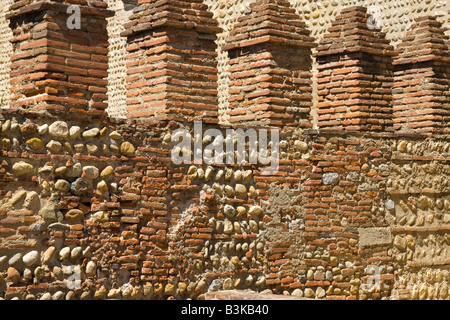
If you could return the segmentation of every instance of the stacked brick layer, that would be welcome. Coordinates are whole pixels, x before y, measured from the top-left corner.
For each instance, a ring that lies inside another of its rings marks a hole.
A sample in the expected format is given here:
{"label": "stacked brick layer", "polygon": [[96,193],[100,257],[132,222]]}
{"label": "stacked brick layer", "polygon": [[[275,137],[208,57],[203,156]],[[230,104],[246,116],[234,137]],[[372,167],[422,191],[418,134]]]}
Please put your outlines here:
{"label": "stacked brick layer", "polygon": [[310,113],[312,103],[311,82],[311,48],[314,47],[313,40],[295,12],[286,1],[261,1],[254,2],[250,7],[250,13],[241,17],[232,31],[226,45],[222,49],[228,52],[230,59],[229,103],[229,123],[235,123],[256,124],[274,126],[296,127],[300,126],[305,128],[312,127]]}

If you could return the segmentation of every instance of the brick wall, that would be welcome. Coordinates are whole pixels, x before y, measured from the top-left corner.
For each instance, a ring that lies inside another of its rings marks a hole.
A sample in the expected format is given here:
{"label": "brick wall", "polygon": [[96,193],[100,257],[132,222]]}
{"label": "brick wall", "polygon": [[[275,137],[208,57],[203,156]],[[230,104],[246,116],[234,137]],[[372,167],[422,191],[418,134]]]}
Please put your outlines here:
{"label": "brick wall", "polygon": [[[104,110],[107,106],[104,92],[106,85],[101,76],[106,69],[80,67],[98,65],[96,50],[105,51],[107,38],[90,36],[91,42],[83,44],[86,60],[71,61],[78,52],[76,44],[67,40],[66,50],[54,47],[56,39],[70,37],[59,11],[33,4],[25,7],[28,15],[12,14],[14,56],[24,60],[11,69],[11,77],[18,80],[13,107],[0,112],[0,297],[6,299],[196,299],[235,298],[235,292],[214,292],[251,289],[260,295],[272,293],[299,298],[346,300],[369,299],[448,299],[449,231],[448,138],[443,130],[422,130],[423,126],[405,124],[402,107],[413,105],[417,113],[430,107],[402,94],[411,93],[436,104],[440,116],[448,103],[447,54],[448,38],[434,18],[422,17],[403,41],[405,48],[421,42],[424,49],[432,49],[430,60],[418,65],[388,45],[379,30],[368,30],[366,9],[359,7],[344,9],[319,45],[317,57],[325,89],[318,95],[327,104],[321,116],[339,115],[333,123],[324,121],[318,130],[311,129],[310,111],[302,110],[290,121],[278,121],[277,115],[265,114],[258,123],[238,118],[233,125],[218,125],[217,91],[214,38],[219,31],[206,7],[198,1],[147,1],[132,15],[129,27],[122,35],[127,38],[129,77],[137,77],[146,84],[127,87],[131,119],[106,118]],[[268,176],[263,164],[190,162],[175,164],[170,155],[178,142],[177,129],[188,129],[188,141],[208,146],[207,130],[216,129],[225,137],[228,129],[270,129],[280,129],[279,143],[279,169]],[[307,110],[312,104],[311,65],[306,63],[288,65],[283,62],[291,53],[270,41],[258,43],[259,52],[284,59],[271,59],[272,69],[286,75],[288,90],[268,90],[271,100],[281,91],[290,108],[302,103]],[[248,15],[267,5],[266,15],[281,12],[292,18],[299,18],[282,0],[260,0]],[[103,3],[91,2],[83,8],[94,15],[92,22],[106,30],[106,20],[111,14]],[[428,128],[445,128],[447,118],[434,115],[426,120]],[[253,52],[243,46],[235,65],[256,59]],[[204,46],[200,53],[204,65],[188,53],[189,43]],[[299,24],[304,33],[300,50],[310,50],[312,43],[303,24]],[[42,35],[44,42],[26,55],[23,51],[37,40],[26,40]],[[85,83],[94,70],[100,71],[95,89]],[[262,101],[252,101],[251,95],[260,90],[257,86],[248,88],[247,99],[257,107]],[[241,46],[238,30],[229,44],[232,51]],[[406,79],[412,76],[432,84],[431,89]],[[38,80],[25,78],[23,68],[31,68]],[[195,131],[194,120],[203,120],[202,136]],[[42,59],[56,62],[44,63],[42,75],[35,69]],[[176,19],[156,19],[159,13],[164,17],[174,10]],[[352,27],[355,43],[345,28],[345,18]],[[183,82],[179,73],[191,74],[190,83]],[[355,77],[355,82],[347,86],[341,77]],[[84,23],[80,32],[89,34],[92,26]],[[38,81],[50,83],[41,93]],[[366,90],[363,79],[370,79]],[[267,81],[269,88],[278,82]],[[270,108],[283,107],[274,102]],[[197,90],[206,90],[200,98]],[[161,80],[161,85],[148,82]],[[243,36],[253,37],[243,30]]]}

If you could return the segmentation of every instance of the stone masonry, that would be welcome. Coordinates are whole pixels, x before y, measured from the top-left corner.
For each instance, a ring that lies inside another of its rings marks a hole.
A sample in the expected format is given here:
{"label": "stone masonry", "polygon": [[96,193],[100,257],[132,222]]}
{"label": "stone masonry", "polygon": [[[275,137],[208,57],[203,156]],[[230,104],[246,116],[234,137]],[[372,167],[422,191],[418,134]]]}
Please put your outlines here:
{"label": "stone masonry", "polygon": [[[179,299],[228,299],[307,298],[337,300],[449,300],[450,269],[450,142],[448,134],[450,102],[449,81],[449,36],[442,17],[419,15],[394,46],[392,34],[372,25],[374,14],[364,6],[340,7],[320,39],[315,39],[317,32],[291,2],[280,0],[258,0],[245,9],[225,40],[223,18],[201,1],[143,0],[128,7],[101,1],[21,1],[10,2],[6,15],[10,49],[1,53],[10,58],[7,108],[0,111],[0,298],[26,300]],[[280,130],[279,140],[269,145],[279,160],[278,170],[268,175],[264,163],[250,163],[250,142],[245,144],[246,161],[238,164],[235,150],[225,153],[236,161],[232,163],[193,161],[177,164],[171,155],[180,139],[177,129],[185,129],[188,143],[204,146],[229,143],[238,148],[238,140],[211,141],[210,129],[223,134],[235,128],[248,130],[267,129]],[[226,100],[229,108],[221,108],[221,53],[226,52],[229,64]],[[67,6],[79,4],[82,19],[80,30],[67,28]],[[116,102],[126,111],[127,119],[110,114]],[[121,41],[110,41],[108,30],[120,35]],[[194,120],[203,122],[202,132],[195,132]],[[113,84],[121,83],[119,92],[110,93]],[[243,296],[239,290],[253,290]],[[224,111],[228,121],[220,121]]]}

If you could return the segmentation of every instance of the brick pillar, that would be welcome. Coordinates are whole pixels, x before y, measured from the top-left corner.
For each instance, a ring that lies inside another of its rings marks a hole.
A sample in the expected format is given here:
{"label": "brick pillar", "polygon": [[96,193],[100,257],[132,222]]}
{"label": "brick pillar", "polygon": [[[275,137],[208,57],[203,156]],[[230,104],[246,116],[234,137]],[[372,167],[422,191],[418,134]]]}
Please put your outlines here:
{"label": "brick pillar", "polygon": [[333,23],[317,48],[318,80],[318,125],[320,129],[333,129],[349,131],[360,131],[383,132],[392,130],[392,57],[394,53],[393,48],[385,38],[385,34],[372,27],[368,21],[369,16],[365,7],[351,7],[343,10]]}
{"label": "brick pillar", "polygon": [[83,116],[102,117],[106,116],[105,110],[107,106],[106,100],[108,60],[108,36],[106,28],[107,23],[106,18],[112,16],[113,12],[106,9],[108,3],[99,1],[91,1],[87,4],[78,4],[82,1],[72,1],[80,10],[80,29],[73,28],[69,29],[67,21],[73,14],[72,10],[67,13],[67,8],[71,5],[71,1],[59,2],[28,2],[20,1],[11,5],[8,17],[13,34],[11,41],[13,48],[13,54],[11,58],[11,89],[13,94],[11,107],[24,108],[34,110],[45,110],[51,113],[63,114],[67,113],[73,116]]}
{"label": "brick pillar", "polygon": [[283,0],[260,0],[250,5],[251,12],[240,18],[232,31],[223,50],[228,52],[230,68],[229,99],[229,105],[230,109],[229,118],[230,123],[277,126],[286,128],[299,126],[305,128],[312,128],[310,111],[312,104],[312,95],[311,50],[314,46],[314,39],[310,36],[305,24],[300,19],[288,2]]}
{"label": "brick pillar", "polygon": [[141,5],[130,17],[130,22],[125,25],[126,31],[120,34],[127,37],[127,118],[146,117],[155,117],[159,119],[182,121],[202,120],[211,123],[218,123],[217,72],[216,34],[221,31],[211,13],[207,11],[207,5],[202,4],[201,0],[184,1],[168,0],[139,0]]}
{"label": "brick pillar", "polygon": [[417,19],[401,43],[397,46],[398,55],[394,61],[394,84],[393,88],[394,100],[394,128],[400,132],[434,134],[450,134],[449,122],[450,118],[450,97],[449,93],[450,82],[449,37],[445,35],[445,31],[435,17],[426,16]]}

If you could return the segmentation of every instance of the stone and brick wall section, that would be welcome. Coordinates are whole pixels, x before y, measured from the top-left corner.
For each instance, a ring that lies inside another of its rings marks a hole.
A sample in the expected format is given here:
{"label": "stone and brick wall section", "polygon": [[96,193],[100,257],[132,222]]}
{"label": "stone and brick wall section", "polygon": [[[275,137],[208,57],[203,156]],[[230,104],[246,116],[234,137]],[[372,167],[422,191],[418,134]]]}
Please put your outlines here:
{"label": "stone and brick wall section", "polygon": [[[75,32],[66,30],[63,11],[69,3],[50,2],[14,3],[10,15],[14,59],[10,76],[13,81],[11,108],[0,111],[0,299],[58,300],[67,299],[222,299],[279,297],[340,300],[391,299],[449,300],[450,190],[449,180],[450,142],[446,131],[448,102],[448,39],[445,28],[432,17],[420,17],[398,47],[418,49],[407,53],[394,50],[379,29],[367,28],[368,15],[364,7],[352,7],[342,10],[314,54],[290,65],[284,60],[292,53],[276,43],[286,42],[308,54],[314,46],[304,23],[296,22],[297,29],[274,24],[258,25],[262,33],[277,34],[254,47],[243,45],[240,35],[252,42],[252,33],[238,27],[227,47],[235,56],[235,67],[247,67],[256,52],[267,56],[271,78],[261,82],[269,88],[265,102],[252,99],[263,89],[255,85],[243,91],[244,102],[280,112],[251,111],[260,117],[258,123],[248,116],[220,125],[217,86],[216,37],[220,30],[202,1],[146,0],[130,17],[128,28],[120,34],[126,39],[128,77],[132,79],[126,88],[129,119],[107,117],[107,37],[96,33],[107,30],[107,21],[114,16],[103,1],[88,1],[81,7],[92,19]],[[175,130],[188,129],[190,142],[211,143],[205,132],[214,128],[226,136],[227,129],[255,129],[280,129],[279,148],[279,169],[268,176],[263,164],[174,163],[170,154],[178,142]],[[311,127],[312,65],[306,62],[316,56],[324,89],[318,91],[321,110],[318,130]],[[280,13],[298,22],[298,16],[283,0],[259,0],[247,14],[254,16],[265,5],[264,14]],[[285,92],[277,86],[276,70],[279,61],[280,73],[287,76]],[[404,107],[426,115],[405,121]],[[193,120],[203,120],[202,136],[196,136]],[[421,49],[431,53],[419,62]],[[351,32],[345,28],[343,20],[352,26]]]}

